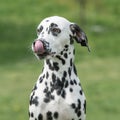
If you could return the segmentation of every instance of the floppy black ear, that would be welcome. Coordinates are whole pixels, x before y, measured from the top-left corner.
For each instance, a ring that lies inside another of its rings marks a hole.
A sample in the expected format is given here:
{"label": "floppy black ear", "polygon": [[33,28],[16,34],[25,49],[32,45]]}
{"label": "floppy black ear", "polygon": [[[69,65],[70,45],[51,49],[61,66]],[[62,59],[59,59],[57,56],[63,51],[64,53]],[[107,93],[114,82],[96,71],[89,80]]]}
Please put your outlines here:
{"label": "floppy black ear", "polygon": [[77,41],[76,42],[81,44],[81,46],[86,46],[87,47],[89,52],[90,52],[90,50],[88,44],[88,40],[86,35],[80,27],[76,24],[72,24],[71,23],[70,28],[73,34],[73,38]]}

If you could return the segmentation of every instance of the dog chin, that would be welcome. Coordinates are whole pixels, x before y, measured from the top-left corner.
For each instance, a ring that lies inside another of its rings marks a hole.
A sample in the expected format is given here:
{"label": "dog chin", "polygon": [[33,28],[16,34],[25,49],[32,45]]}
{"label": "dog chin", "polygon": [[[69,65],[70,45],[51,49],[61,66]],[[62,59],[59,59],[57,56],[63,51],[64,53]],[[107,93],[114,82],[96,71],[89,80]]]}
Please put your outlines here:
{"label": "dog chin", "polygon": [[52,52],[48,53],[47,52],[43,54],[36,54],[35,52],[35,56],[39,59],[41,59],[50,58],[48,59],[55,57],[56,56],[56,52]]}
{"label": "dog chin", "polygon": [[35,54],[35,56],[39,59],[43,59],[47,57],[47,54]]}

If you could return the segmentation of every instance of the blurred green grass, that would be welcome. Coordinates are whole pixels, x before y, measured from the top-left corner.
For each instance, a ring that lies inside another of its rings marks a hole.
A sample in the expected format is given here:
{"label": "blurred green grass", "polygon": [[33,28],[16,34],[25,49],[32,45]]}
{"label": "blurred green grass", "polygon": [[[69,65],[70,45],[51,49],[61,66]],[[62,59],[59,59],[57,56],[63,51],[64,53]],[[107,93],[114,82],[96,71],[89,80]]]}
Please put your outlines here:
{"label": "blurred green grass", "polygon": [[36,38],[36,28],[39,22],[45,17],[53,15],[59,15],[68,18],[68,19],[81,25],[81,29],[82,28],[86,31],[91,49],[91,53],[88,53],[86,49],[75,43],[76,49],[76,60],[75,60],[78,71],[87,99],[87,120],[91,120],[95,119],[99,120],[114,119],[116,120],[120,118],[120,109],[119,105],[120,97],[119,93],[120,89],[119,87],[120,83],[120,63],[119,65],[120,57],[120,47],[119,49],[120,40],[119,42],[120,36],[120,21],[119,23],[120,15],[119,17],[120,12],[119,7],[120,1],[116,0],[103,0],[99,2],[93,0],[88,2],[86,9],[86,24],[82,25],[79,20],[80,20],[79,11],[79,5],[77,1],[71,0],[72,1],[66,0],[53,0],[49,1],[39,0],[10,0],[0,0],[0,54],[0,95],[0,120],[15,119],[19,120],[28,119],[28,113],[29,95],[34,84],[38,76],[42,69],[43,65],[43,61],[38,61],[33,55],[31,49],[31,45],[32,41]]}

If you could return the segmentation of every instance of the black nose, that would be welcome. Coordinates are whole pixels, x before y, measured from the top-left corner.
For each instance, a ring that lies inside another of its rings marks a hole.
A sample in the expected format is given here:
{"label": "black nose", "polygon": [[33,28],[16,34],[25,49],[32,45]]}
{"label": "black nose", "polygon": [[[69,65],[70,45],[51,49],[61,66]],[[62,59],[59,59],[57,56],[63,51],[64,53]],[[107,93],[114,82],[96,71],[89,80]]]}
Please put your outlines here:
{"label": "black nose", "polygon": [[33,45],[35,45],[36,40],[35,42],[34,40]]}

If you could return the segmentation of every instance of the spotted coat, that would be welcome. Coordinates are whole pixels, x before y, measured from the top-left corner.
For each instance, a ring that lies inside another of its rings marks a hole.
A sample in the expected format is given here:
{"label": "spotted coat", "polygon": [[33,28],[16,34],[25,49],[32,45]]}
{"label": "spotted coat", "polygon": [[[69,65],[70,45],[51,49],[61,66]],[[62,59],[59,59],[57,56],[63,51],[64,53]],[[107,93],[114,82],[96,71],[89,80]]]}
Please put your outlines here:
{"label": "spotted coat", "polygon": [[79,79],[77,75],[77,71],[74,62],[75,49],[74,48],[74,41],[76,41],[82,45],[88,47],[87,40],[87,38],[84,32],[75,24],[70,22],[64,18],[56,16],[55,16],[44,19],[41,23],[40,23],[37,29],[37,33],[38,37],[33,43],[32,45],[32,49],[36,56],[40,59],[44,59],[44,66],[43,70],[38,79],[33,89],[32,90],[30,97],[29,112],[29,120],[85,120],[86,112],[86,99]]}

